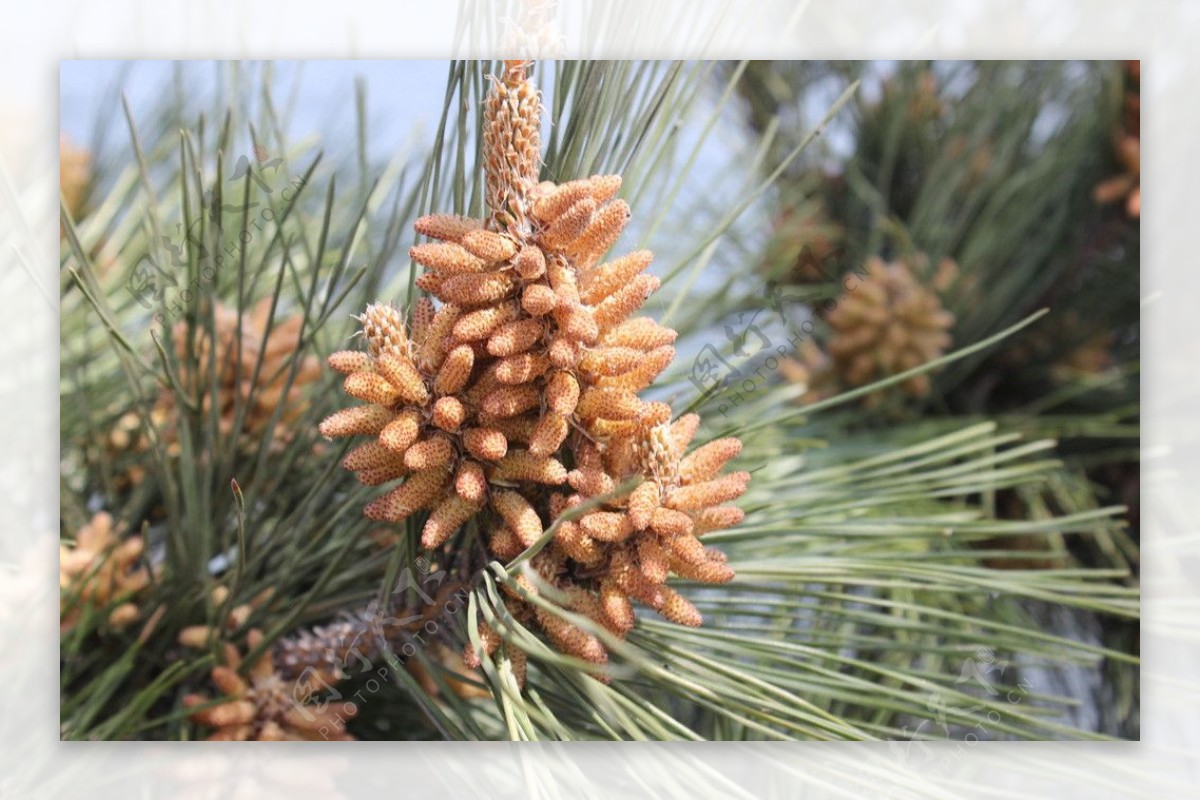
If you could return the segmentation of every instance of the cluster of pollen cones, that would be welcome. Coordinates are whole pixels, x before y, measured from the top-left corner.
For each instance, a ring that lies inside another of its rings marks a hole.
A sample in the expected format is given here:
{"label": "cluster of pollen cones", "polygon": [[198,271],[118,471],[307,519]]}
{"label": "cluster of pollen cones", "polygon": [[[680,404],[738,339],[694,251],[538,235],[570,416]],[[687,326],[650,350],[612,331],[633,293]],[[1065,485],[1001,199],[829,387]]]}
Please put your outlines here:
{"label": "cluster of pollen cones", "polygon": [[[530,564],[572,609],[622,637],[633,624],[632,601],[640,602],[679,624],[699,625],[697,609],[665,584],[670,573],[698,582],[727,582],[734,576],[721,554],[700,544],[701,534],[740,522],[742,510],[726,504],[746,491],[748,473],[720,474],[742,446],[731,437],[686,452],[699,424],[695,414],[673,420],[669,406],[638,397],[672,361],[676,333],[646,317],[633,317],[660,282],[645,272],[653,255],[643,250],[600,262],[625,228],[631,209],[617,197],[622,179],[611,174],[556,184],[539,180],[541,102],[522,62],[507,62],[503,76],[494,80],[486,101],[484,141],[487,219],[435,214],[417,219],[416,230],[429,240],[412,248],[411,259],[426,270],[416,283],[427,294],[406,314],[386,304],[370,305],[360,319],[365,349],[333,353],[327,363],[345,376],[344,392],[362,403],[329,416],[319,428],[325,437],[370,437],[349,452],[343,464],[367,485],[393,485],[365,507],[367,517],[395,523],[428,511],[420,543],[427,549],[442,547],[470,521],[478,527],[492,557],[507,561],[538,542],[561,515],[586,502],[587,510],[560,523]],[[605,663],[608,654],[598,638],[522,597],[538,593],[538,582],[528,581],[507,603],[516,618],[541,630],[560,651],[593,663]],[[480,636],[489,654],[501,642],[495,632],[484,628]],[[525,659],[519,654],[512,661],[520,679]],[[468,651],[466,665],[478,666],[480,654]]]}

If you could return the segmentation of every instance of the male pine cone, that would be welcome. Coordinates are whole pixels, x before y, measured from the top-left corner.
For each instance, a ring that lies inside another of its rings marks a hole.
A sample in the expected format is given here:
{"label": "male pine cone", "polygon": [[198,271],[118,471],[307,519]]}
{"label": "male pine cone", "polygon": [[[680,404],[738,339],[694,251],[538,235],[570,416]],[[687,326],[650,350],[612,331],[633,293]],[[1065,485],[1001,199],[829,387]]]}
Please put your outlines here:
{"label": "male pine cone", "polygon": [[[672,421],[670,407],[638,397],[673,360],[675,332],[646,317],[632,318],[660,282],[645,272],[653,255],[643,250],[599,263],[629,222],[630,206],[618,197],[620,176],[595,176],[558,185],[538,180],[541,103],[523,62],[506,62],[503,78],[494,80],[486,101],[483,163],[489,215],[483,221],[450,214],[430,214],[415,221],[416,231],[431,240],[411,248],[410,258],[426,270],[416,284],[441,304],[424,297],[412,309],[411,330],[400,311],[383,304],[370,305],[361,319],[367,351],[343,351],[329,356],[330,367],[347,375],[344,390],[365,404],[340,411],[320,424],[325,437],[370,436],[343,461],[367,485],[402,482],[364,508],[370,518],[398,522],[427,509],[421,544],[428,549],[443,546],[469,521],[478,521],[491,557],[507,561],[537,543],[562,512],[601,495],[603,504],[558,529],[531,562],[543,582],[556,587],[571,609],[622,637],[633,624],[632,601],[643,603],[679,624],[699,625],[700,613],[666,584],[668,574],[715,584],[734,577],[721,554],[700,544],[699,535],[741,522],[741,510],[723,505],[744,493],[749,474],[717,475],[741,447],[736,439],[719,440],[683,455],[700,422],[694,414]],[[563,652],[597,664],[608,659],[597,637],[511,591],[506,605],[516,618],[539,629]],[[481,639],[489,654],[501,644],[497,634],[484,628]],[[539,592],[533,581],[520,580],[525,595]],[[524,655],[512,656],[515,671],[524,674]],[[466,664],[478,667],[480,654],[467,651]],[[636,488],[619,496],[614,489],[641,480]]]}

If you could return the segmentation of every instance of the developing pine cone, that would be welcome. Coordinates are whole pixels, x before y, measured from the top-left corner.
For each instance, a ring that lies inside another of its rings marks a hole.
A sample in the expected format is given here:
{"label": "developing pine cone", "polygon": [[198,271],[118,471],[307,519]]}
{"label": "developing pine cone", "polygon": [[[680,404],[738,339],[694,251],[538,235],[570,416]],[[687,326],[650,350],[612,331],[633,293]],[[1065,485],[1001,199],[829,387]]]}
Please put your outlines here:
{"label": "developing pine cone", "polygon": [[138,565],[144,550],[144,541],[138,536],[121,539],[116,532],[111,514],[100,512],[79,531],[74,546],[60,544],[60,629],[65,632],[77,624],[88,606],[103,610],[108,609],[108,624],[119,629],[137,621],[141,616],[134,597],[148,586],[150,578],[147,568]]}
{"label": "developing pine cone", "polygon": [[[211,681],[221,694],[221,701],[212,706],[212,699],[202,693],[184,696],[183,703],[186,708],[202,707],[189,714],[191,720],[216,730],[206,738],[212,741],[349,740],[355,739],[345,731],[345,722],[357,712],[353,704],[332,701],[327,704],[310,703],[313,694],[320,686],[309,682],[287,680],[275,667],[271,649],[266,650],[244,676],[240,674],[242,656],[234,645],[225,643],[223,663],[212,668]],[[248,634],[248,646],[255,649],[262,641],[262,633],[256,629]]]}
{"label": "developing pine cone", "polygon": [[[873,257],[867,264],[868,276],[846,291],[825,318],[832,331],[828,349],[836,374],[845,386],[858,387],[918,366],[941,356],[950,345],[954,316],[945,310],[936,291],[923,285],[910,262],[903,261],[888,263]],[[923,374],[906,380],[902,385],[907,393],[917,398],[926,396],[930,390],[929,377]]]}
{"label": "developing pine cone", "polygon": [[[310,679],[330,686],[355,673],[370,670],[373,662],[383,654],[385,645],[400,656],[406,667],[413,668],[417,662],[403,646],[417,642],[422,650],[434,644],[428,626],[449,613],[449,605],[464,588],[464,582],[453,581],[438,589],[431,605],[418,604],[386,613],[374,604],[354,611],[330,623],[302,630],[275,643],[275,664],[282,675],[290,679]],[[435,626],[436,631],[442,631],[442,626]]]}

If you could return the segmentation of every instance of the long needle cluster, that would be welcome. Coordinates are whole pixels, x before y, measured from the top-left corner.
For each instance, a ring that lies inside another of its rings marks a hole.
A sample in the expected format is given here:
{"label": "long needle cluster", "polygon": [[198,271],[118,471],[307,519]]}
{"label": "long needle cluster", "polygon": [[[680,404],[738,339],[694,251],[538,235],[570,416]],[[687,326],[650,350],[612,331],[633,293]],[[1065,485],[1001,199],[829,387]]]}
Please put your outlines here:
{"label": "long needle cluster", "polygon": [[[544,582],[556,588],[571,608],[622,636],[633,624],[632,601],[644,603],[675,622],[698,626],[701,615],[665,583],[670,573],[701,582],[727,582],[734,575],[720,554],[699,544],[700,534],[740,522],[742,511],[724,504],[743,494],[749,475],[718,473],[741,449],[737,439],[718,440],[684,456],[699,423],[694,414],[672,421],[670,407],[638,397],[673,360],[676,332],[636,313],[660,282],[646,271],[653,254],[643,250],[602,262],[630,219],[630,206],[618,196],[620,176],[604,175],[557,184],[539,180],[541,102],[522,62],[506,62],[503,76],[493,81],[485,106],[484,159],[488,215],[484,220],[437,213],[417,219],[415,229],[429,240],[412,248],[410,258],[425,270],[416,283],[427,295],[412,310],[411,326],[400,311],[383,303],[369,306],[361,318],[365,350],[337,352],[328,365],[345,375],[344,392],[364,403],[331,415],[319,427],[325,437],[370,436],[347,455],[343,464],[369,486],[400,482],[365,507],[368,518],[397,522],[427,510],[421,543],[427,549],[441,546],[473,520],[493,557],[507,561],[536,543],[563,512],[589,501],[594,508],[561,526],[531,562]],[[596,637],[526,599],[539,588],[526,580],[508,605],[516,617],[537,627],[563,652],[597,664],[608,655]],[[482,638],[489,653],[500,644],[494,632],[484,630]],[[467,653],[467,666],[478,666],[479,654]]]}

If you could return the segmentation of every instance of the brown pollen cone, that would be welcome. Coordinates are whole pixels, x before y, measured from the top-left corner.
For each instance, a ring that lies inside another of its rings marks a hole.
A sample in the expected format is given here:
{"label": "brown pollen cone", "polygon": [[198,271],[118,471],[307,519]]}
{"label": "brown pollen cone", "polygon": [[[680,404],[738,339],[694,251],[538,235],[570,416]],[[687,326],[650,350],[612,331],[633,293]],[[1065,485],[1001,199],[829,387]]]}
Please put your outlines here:
{"label": "brown pollen cone", "polygon": [[[867,277],[861,277],[838,299],[835,307],[824,316],[832,332],[826,348],[831,361],[830,368],[842,386],[857,387],[914,368],[943,355],[950,345],[954,316],[946,310],[934,289],[924,285],[910,261],[885,262],[873,257],[866,265]],[[920,398],[928,395],[931,385],[927,375],[923,374],[907,379],[901,386],[909,395]],[[947,261],[940,270],[943,276],[953,273]]]}
{"label": "brown pollen cone", "polygon": [[[640,426],[633,434],[612,441],[603,450],[587,443],[579,445],[580,466],[567,478],[576,493],[565,500],[568,508],[601,495],[609,496],[601,505],[559,528],[553,546],[577,565],[575,589],[587,600],[576,608],[585,614],[595,609],[597,622],[622,637],[633,624],[632,603],[645,604],[677,624],[695,626],[701,622],[695,608],[666,585],[670,574],[701,583],[726,583],[735,575],[720,553],[704,547],[699,539],[706,533],[740,523],[744,515],[738,507],[725,505],[743,495],[749,480],[749,473],[721,473],[726,464],[740,453],[741,441],[731,437],[714,440],[686,453],[700,422],[692,413],[676,420]],[[634,478],[642,482],[625,495],[612,496],[613,487]]]}
{"label": "brown pollen cone", "polygon": [[410,339],[402,313],[387,304],[370,305],[360,320],[367,351],[342,351],[329,356],[330,367],[347,375],[343,391],[364,404],[339,411],[322,422],[319,431],[326,437],[371,436],[348,453],[342,465],[356,472],[361,483],[378,486],[403,478],[404,482],[372,502],[364,510],[369,518],[398,523],[417,511],[430,510],[422,540],[424,547],[437,548],[480,509],[483,501],[481,460],[507,452],[507,439],[497,433],[490,453],[478,445],[481,428],[476,400],[469,393],[472,377],[479,372],[474,348],[454,339],[453,331],[464,316],[461,307],[447,304],[435,311],[427,300],[414,311],[418,327]]}

